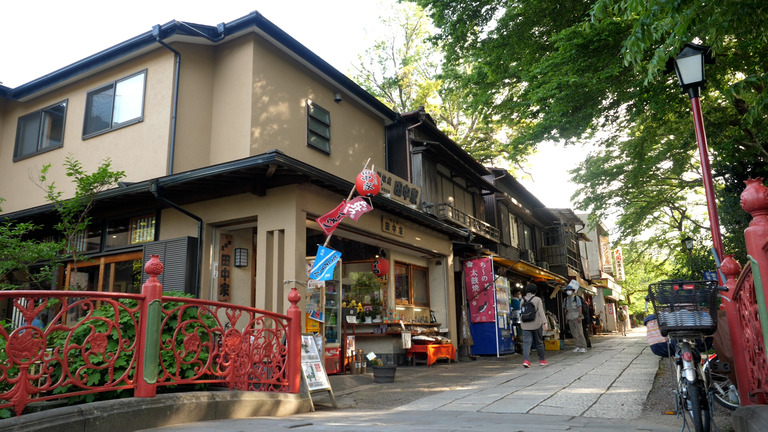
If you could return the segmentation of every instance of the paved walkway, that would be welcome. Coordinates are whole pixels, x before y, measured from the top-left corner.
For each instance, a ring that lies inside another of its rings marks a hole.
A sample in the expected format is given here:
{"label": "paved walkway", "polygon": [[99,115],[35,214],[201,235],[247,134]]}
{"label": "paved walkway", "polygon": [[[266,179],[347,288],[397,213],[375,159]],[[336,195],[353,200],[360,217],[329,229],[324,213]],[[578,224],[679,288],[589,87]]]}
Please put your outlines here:
{"label": "paved walkway", "polygon": [[398,385],[394,392],[430,386],[449,389],[442,391],[422,393],[415,399],[392,409],[344,409],[323,409],[316,412],[281,418],[255,418],[214,421],[151,429],[156,432],[200,432],[205,431],[230,432],[250,430],[365,431],[453,431],[496,430],[533,432],[554,431],[614,431],[618,430],[679,431],[681,426],[664,425],[656,419],[641,418],[643,405],[652,386],[658,366],[658,357],[651,353],[645,340],[645,328],[640,328],[626,336],[603,336],[595,338],[592,349],[586,353],[572,353],[569,340],[564,351],[548,352],[550,366],[542,367],[536,363],[529,369],[522,368],[520,355],[513,355],[491,360],[504,363],[497,373],[459,385],[451,385],[449,376],[479,367],[483,360],[425,367],[399,368],[395,384],[371,384],[371,378],[364,376],[332,376],[331,380],[337,400],[361,391],[384,398],[389,386]]}

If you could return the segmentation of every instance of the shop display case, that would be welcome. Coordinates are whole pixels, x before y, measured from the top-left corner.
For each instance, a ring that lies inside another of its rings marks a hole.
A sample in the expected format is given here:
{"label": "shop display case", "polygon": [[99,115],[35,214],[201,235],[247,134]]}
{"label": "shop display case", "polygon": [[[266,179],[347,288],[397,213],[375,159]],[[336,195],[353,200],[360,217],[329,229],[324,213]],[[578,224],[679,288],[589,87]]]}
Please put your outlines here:
{"label": "shop display case", "polygon": [[329,281],[324,281],[324,310],[326,319],[324,333],[326,344],[338,344],[341,336],[341,308],[342,298],[341,285],[339,276],[341,273],[341,261],[336,266],[334,273],[334,279]]}
{"label": "shop display case", "polygon": [[[326,373],[338,373],[338,363],[340,344],[340,338],[343,332],[341,326],[341,303],[342,295],[340,278],[342,264],[340,260],[336,265],[333,280],[319,281],[309,279],[307,285],[307,300],[305,314],[305,332],[323,335],[322,344],[318,347],[321,352],[325,352]],[[314,261],[314,257],[307,257],[307,271],[308,275]]]}

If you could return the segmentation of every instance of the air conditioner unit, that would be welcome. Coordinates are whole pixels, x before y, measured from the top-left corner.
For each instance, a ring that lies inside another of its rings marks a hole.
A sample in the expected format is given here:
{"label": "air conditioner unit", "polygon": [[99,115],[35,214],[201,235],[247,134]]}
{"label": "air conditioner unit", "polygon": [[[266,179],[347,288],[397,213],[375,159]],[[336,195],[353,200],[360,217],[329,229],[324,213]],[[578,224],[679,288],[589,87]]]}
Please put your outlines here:
{"label": "air conditioner unit", "polygon": [[545,270],[549,270],[549,263],[546,261],[541,261],[537,263],[537,266]]}
{"label": "air conditioner unit", "polygon": [[521,251],[521,259],[530,263],[535,264],[535,256],[533,250],[527,249]]}

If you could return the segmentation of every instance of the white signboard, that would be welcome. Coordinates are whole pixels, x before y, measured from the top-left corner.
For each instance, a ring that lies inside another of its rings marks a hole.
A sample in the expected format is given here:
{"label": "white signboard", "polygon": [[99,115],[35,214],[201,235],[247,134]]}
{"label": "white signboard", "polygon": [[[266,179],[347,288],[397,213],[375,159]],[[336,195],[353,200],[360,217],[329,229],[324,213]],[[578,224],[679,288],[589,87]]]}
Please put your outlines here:
{"label": "white signboard", "polygon": [[614,260],[616,268],[616,280],[620,281],[624,281],[625,279],[623,263],[623,256],[621,247],[617,247],[614,251]]}
{"label": "white signboard", "polygon": [[331,388],[323,363],[324,357],[319,353],[313,335],[302,335],[301,348],[301,358],[302,372],[305,378],[309,391],[326,389],[330,390]]}

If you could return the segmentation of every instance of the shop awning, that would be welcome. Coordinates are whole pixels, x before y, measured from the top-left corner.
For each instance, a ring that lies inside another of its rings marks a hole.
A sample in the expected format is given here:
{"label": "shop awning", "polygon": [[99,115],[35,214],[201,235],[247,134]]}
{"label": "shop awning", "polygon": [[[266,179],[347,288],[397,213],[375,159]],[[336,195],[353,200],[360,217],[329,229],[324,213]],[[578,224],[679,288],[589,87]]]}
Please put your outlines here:
{"label": "shop awning", "polygon": [[559,275],[525,261],[518,260],[518,261],[506,259],[498,256],[491,256],[494,262],[506,267],[510,270],[523,275],[531,277],[535,280],[553,281],[563,284],[568,283],[567,279]]}
{"label": "shop awning", "polygon": [[622,287],[614,281],[612,277],[605,277],[607,278],[593,279],[593,282],[597,288],[602,288],[604,297],[617,301],[622,300]]}

